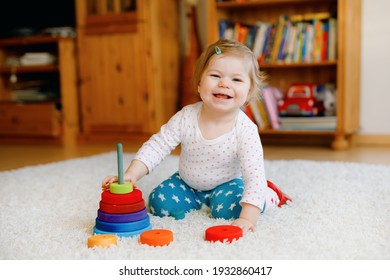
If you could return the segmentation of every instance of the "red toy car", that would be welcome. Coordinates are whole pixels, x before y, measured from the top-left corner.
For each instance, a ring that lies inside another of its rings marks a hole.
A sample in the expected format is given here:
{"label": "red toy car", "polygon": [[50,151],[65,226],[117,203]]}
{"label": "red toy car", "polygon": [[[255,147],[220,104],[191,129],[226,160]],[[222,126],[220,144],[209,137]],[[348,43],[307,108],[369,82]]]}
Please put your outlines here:
{"label": "red toy car", "polygon": [[316,116],[324,114],[324,107],[322,103],[316,100],[317,92],[317,84],[313,83],[294,83],[296,84],[291,84],[284,99],[279,101],[278,106],[279,116]]}

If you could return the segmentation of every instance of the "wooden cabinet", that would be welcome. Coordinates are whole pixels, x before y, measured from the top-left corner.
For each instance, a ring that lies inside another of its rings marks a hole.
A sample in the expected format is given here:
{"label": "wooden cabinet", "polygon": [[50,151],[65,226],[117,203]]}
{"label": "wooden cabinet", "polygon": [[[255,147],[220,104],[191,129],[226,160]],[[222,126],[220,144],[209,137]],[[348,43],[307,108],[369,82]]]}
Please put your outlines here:
{"label": "wooden cabinet", "polygon": [[71,144],[75,142],[78,131],[78,115],[77,96],[75,50],[75,43],[73,38],[69,38],[45,36],[38,36],[34,37],[14,38],[0,40],[0,141],[16,143],[52,143]]}
{"label": "wooden cabinet", "polygon": [[207,0],[208,42],[213,42],[219,38],[218,28],[220,19],[226,19],[236,22],[254,24],[258,21],[277,22],[280,15],[290,16],[299,14],[318,13],[328,12],[337,15],[337,59],[333,61],[327,61],[312,63],[275,63],[261,64],[260,68],[269,76],[269,83],[281,89],[285,92],[290,84],[294,82],[305,82],[332,83],[336,85],[337,91],[336,99],[337,107],[337,122],[336,129],[331,131],[311,130],[260,130],[263,139],[269,138],[275,140],[289,141],[295,137],[303,141],[315,138],[329,142],[335,150],[349,147],[351,136],[359,129],[360,71],[361,12],[361,0],[292,0],[288,1],[276,0],[226,1]]}
{"label": "wooden cabinet", "polygon": [[151,0],[125,1],[95,1],[76,1],[80,88],[81,114],[81,138],[85,141],[113,141],[148,137],[155,132],[177,111],[179,66],[179,27],[178,4],[176,0],[160,1]]}

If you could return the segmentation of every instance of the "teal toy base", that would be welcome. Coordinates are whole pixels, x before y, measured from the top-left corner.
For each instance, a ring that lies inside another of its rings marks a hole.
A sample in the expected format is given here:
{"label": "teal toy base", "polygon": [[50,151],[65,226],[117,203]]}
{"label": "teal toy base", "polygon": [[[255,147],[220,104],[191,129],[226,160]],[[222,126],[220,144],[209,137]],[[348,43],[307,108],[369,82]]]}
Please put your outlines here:
{"label": "teal toy base", "polygon": [[111,232],[99,230],[95,226],[93,230],[94,234],[112,234],[116,235],[120,237],[130,237],[137,236],[144,232],[145,231],[153,229],[151,223],[150,225],[146,227],[139,230],[126,232]]}

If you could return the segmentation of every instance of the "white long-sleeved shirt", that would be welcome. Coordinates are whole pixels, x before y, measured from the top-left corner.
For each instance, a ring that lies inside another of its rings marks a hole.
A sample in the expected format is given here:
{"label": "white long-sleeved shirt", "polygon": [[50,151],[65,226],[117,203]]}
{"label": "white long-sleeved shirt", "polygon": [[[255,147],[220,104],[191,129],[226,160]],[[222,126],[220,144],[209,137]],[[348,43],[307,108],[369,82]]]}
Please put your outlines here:
{"label": "white long-sleeved shirt", "polygon": [[198,190],[210,190],[221,184],[242,176],[245,184],[243,196],[240,202],[249,203],[262,209],[266,198],[269,194],[265,174],[263,156],[263,151],[257,127],[247,116],[244,112],[240,111],[235,126],[231,131],[211,140],[203,138],[198,123],[198,117],[203,103],[199,102],[187,106],[178,112],[155,134],[141,147],[135,157],[146,165],[150,173],[175,147],[181,144],[181,152],[179,162],[179,173],[182,179],[191,187]]}

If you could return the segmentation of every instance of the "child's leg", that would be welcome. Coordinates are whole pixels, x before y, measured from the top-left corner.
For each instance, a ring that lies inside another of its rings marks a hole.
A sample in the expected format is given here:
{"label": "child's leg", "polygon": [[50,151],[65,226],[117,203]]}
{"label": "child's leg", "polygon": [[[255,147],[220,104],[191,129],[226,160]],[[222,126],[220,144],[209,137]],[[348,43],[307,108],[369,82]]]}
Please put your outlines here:
{"label": "child's leg", "polygon": [[210,198],[208,202],[206,202],[210,208],[212,212],[212,216],[215,218],[231,219],[231,218],[235,219],[239,217],[242,208],[239,202],[240,202],[244,188],[244,184],[242,179],[238,178],[225,183],[218,186],[211,192]]}
{"label": "child's leg", "polygon": [[[212,211],[212,216],[216,218],[235,219],[239,217],[242,208],[239,202],[240,202],[244,188],[244,181],[240,178],[238,178],[223,184],[215,188],[211,193],[210,200],[206,202]],[[266,190],[266,197],[264,205],[261,210],[261,213],[276,207],[279,207],[283,204],[288,200],[292,201],[286,196],[271,182],[267,181],[268,188]]]}
{"label": "child's leg", "polygon": [[267,182],[268,188],[272,190],[276,193],[277,197],[278,198],[276,203],[278,207],[280,207],[288,201],[293,201],[288,197],[274,184],[271,181],[267,180]]}
{"label": "child's leg", "polygon": [[186,184],[181,178],[178,172],[175,172],[171,177],[164,181],[151,192],[149,196],[149,202],[148,202],[150,213],[154,215],[162,217],[165,216],[172,216],[178,219],[184,218],[185,213],[191,210],[196,209],[200,209],[204,199],[197,196],[195,191]]}

